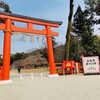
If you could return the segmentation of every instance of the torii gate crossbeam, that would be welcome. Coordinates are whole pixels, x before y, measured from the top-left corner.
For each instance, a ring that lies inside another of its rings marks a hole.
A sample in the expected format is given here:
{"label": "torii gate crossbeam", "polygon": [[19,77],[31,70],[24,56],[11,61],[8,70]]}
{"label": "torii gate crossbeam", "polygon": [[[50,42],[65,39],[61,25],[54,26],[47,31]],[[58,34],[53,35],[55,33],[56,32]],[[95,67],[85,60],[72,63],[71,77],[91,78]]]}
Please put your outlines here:
{"label": "torii gate crossbeam", "polygon": [[[3,57],[3,64],[2,69],[3,67],[2,74],[2,79],[0,80],[6,81],[10,79],[10,56],[11,40],[11,33],[14,32],[23,32],[27,33],[34,34],[46,35],[47,42],[48,52],[48,58],[50,69],[50,75],[56,75],[56,69],[54,61],[54,57],[52,45],[52,36],[58,36],[58,32],[53,32],[51,29],[51,27],[59,28],[58,27],[63,23],[59,21],[53,21],[41,19],[30,17],[25,16],[16,14],[12,14],[3,12],[0,12],[0,19],[4,20],[4,23],[0,24],[0,30],[3,30],[4,32],[4,42]],[[19,22],[26,23],[27,25],[27,27],[25,28],[19,27],[13,24],[14,21]],[[34,29],[34,25],[40,25],[45,27],[45,29],[43,30],[38,30]]]}

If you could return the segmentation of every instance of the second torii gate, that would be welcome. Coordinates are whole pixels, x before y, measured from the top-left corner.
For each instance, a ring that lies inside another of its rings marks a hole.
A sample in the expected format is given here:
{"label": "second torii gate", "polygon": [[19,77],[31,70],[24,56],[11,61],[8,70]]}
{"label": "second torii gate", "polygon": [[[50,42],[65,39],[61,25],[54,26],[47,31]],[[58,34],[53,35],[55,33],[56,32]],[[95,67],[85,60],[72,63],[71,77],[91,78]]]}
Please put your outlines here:
{"label": "second torii gate", "polygon": [[[2,74],[1,74],[2,76],[1,81],[9,81],[10,79],[10,59],[11,43],[11,36],[12,32],[23,32],[27,33],[34,34],[46,35],[47,42],[48,52],[48,58],[50,69],[50,75],[53,76],[57,75],[56,73],[56,69],[54,61],[54,57],[52,45],[52,36],[58,36],[58,32],[53,32],[51,29],[51,27],[59,28],[58,27],[63,23],[59,21],[53,21],[41,19],[29,17],[21,15],[16,14],[12,14],[3,12],[0,12],[0,19],[4,20],[4,23],[1,23],[0,26],[0,30],[3,30],[4,32],[4,44],[3,55],[3,59]],[[26,28],[18,27],[13,24],[13,21],[25,23],[27,24],[27,27]],[[45,27],[45,29],[43,30],[38,30],[34,29],[34,25],[40,25]]]}

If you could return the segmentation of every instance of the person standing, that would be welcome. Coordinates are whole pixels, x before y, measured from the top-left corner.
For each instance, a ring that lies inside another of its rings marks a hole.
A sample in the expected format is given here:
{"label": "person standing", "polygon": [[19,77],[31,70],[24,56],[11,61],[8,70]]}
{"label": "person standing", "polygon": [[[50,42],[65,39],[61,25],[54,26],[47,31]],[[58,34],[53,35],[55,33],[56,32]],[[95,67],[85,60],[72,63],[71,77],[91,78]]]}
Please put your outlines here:
{"label": "person standing", "polygon": [[21,67],[21,66],[18,66],[18,72],[20,75]]}

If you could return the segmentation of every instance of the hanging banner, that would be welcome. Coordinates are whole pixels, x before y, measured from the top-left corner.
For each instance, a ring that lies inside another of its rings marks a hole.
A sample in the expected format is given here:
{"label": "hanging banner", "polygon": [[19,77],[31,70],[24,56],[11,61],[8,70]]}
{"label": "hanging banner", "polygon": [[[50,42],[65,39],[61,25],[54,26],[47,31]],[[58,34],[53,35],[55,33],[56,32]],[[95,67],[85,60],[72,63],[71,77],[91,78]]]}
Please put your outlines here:
{"label": "hanging banner", "polygon": [[82,57],[82,61],[84,72],[84,74],[89,74],[100,73],[99,66],[99,57],[97,56],[94,56],[90,57]]}

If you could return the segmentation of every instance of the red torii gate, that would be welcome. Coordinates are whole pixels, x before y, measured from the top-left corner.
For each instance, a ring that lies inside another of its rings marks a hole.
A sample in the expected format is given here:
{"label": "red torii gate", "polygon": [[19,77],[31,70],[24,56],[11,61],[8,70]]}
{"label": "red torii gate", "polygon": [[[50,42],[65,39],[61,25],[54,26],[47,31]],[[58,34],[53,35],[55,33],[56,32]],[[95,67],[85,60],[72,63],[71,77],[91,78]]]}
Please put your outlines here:
{"label": "red torii gate", "polygon": [[[3,30],[4,32],[4,42],[3,57],[3,66],[0,67],[2,67],[2,71],[1,75],[2,75],[1,81],[9,81],[10,79],[10,57],[11,41],[11,36],[12,32],[22,32],[34,34],[46,35],[47,42],[48,52],[48,58],[50,69],[50,74],[51,76],[56,75],[57,75],[56,73],[56,69],[54,61],[54,57],[52,45],[52,36],[58,36],[58,32],[55,32],[51,31],[51,27],[59,28],[58,27],[63,23],[59,21],[53,21],[41,19],[30,17],[25,16],[16,14],[12,14],[3,12],[0,12],[0,19],[3,19],[5,23],[0,24],[0,30]],[[25,23],[27,24],[27,27],[26,28],[18,27],[13,24],[12,25],[13,21]],[[34,25],[40,25],[45,27],[45,29],[43,30],[38,30],[34,29]]]}

